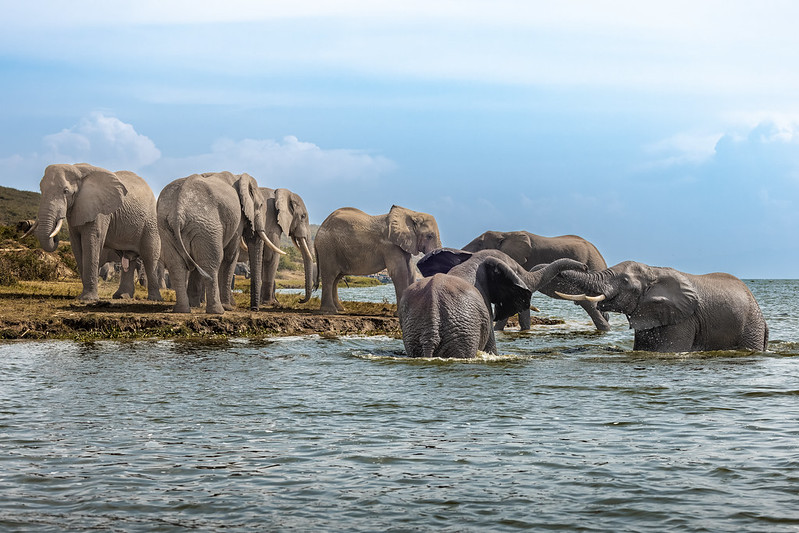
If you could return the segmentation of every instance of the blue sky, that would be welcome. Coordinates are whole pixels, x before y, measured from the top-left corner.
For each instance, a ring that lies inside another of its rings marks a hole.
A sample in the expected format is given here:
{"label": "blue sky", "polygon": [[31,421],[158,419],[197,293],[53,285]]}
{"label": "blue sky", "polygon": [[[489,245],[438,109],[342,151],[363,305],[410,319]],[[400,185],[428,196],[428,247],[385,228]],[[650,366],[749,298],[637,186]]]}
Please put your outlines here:
{"label": "blue sky", "polygon": [[251,173],[262,186],[289,188],[302,195],[316,224],[338,207],[353,206],[378,215],[396,204],[436,215],[445,246],[460,247],[485,230],[526,230],[543,235],[578,234],[594,242],[610,264],[630,259],[695,273],[726,271],[744,278],[799,278],[799,204],[799,34],[795,30],[799,4],[789,1],[468,1],[295,0],[291,2],[93,1],[0,2],[4,23],[0,47],[0,185],[35,191],[47,163],[85,161],[114,170],[135,170],[147,180],[157,194],[167,182],[193,173],[220,170]]}

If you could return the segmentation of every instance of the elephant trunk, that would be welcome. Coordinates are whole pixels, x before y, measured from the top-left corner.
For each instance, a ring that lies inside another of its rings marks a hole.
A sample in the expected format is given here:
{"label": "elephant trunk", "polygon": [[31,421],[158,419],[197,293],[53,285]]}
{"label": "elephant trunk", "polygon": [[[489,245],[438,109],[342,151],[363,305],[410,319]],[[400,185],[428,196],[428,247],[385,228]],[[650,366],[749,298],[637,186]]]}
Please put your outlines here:
{"label": "elephant trunk", "polygon": [[[602,299],[611,291],[606,279],[613,273],[608,269],[601,271],[584,272],[574,271],[565,271],[560,275],[573,285],[578,287],[582,293],[580,300],[587,300],[600,301],[600,298],[594,298],[589,295],[598,295]],[[560,297],[573,300],[569,295],[560,293]]]}
{"label": "elephant trunk", "polygon": [[[303,262],[305,278],[305,295],[300,301],[300,303],[307,303],[311,298],[312,291],[314,280],[314,265],[313,256],[310,250],[307,242],[307,238],[303,237],[294,241],[301,253],[303,258]],[[300,245],[298,245],[298,240]]]}
{"label": "elephant trunk", "polygon": [[263,239],[257,237],[248,243],[248,253],[250,265],[250,294],[251,298],[250,307],[251,310],[258,310],[260,306],[262,283],[262,271],[264,243]]}
{"label": "elephant trunk", "polygon": [[46,252],[54,252],[58,246],[59,241],[58,234],[63,226],[64,217],[54,217],[46,213],[45,216],[37,218],[34,232],[41,246]]}
{"label": "elephant trunk", "polygon": [[585,267],[582,263],[571,259],[559,259],[540,268],[528,272],[525,277],[525,282],[530,290],[535,291],[548,283],[559,274],[568,272],[570,273],[583,273],[575,271],[582,271]]}

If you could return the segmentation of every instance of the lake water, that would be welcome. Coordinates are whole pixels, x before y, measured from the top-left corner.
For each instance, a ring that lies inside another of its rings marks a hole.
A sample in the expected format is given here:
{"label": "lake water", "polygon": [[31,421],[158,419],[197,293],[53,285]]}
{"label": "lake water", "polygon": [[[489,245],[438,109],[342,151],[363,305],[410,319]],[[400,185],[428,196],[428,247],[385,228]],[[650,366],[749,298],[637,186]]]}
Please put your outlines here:
{"label": "lake water", "polygon": [[[499,356],[467,361],[405,359],[401,340],[379,337],[293,337],[262,340],[93,342],[7,342],[0,347],[0,531],[253,531],[547,531],[799,531],[799,357],[798,280],[749,281],[772,331],[769,353],[648,354],[632,351],[632,334],[622,317],[613,316],[611,333],[598,334],[578,307],[536,294],[533,300],[543,315],[565,317],[566,324],[498,334]],[[391,286],[351,291],[345,298],[394,301]]]}

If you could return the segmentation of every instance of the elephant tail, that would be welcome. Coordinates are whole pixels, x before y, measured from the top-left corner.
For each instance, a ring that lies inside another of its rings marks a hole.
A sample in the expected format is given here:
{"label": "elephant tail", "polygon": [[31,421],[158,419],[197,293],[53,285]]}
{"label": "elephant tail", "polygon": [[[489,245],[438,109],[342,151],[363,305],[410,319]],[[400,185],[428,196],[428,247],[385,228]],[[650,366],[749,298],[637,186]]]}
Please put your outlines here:
{"label": "elephant tail", "polygon": [[179,221],[173,220],[171,226],[171,230],[177,242],[177,251],[182,258],[188,270],[196,269],[197,271],[204,279],[209,280],[213,278],[208,273],[197,264],[187,249],[182,238]]}

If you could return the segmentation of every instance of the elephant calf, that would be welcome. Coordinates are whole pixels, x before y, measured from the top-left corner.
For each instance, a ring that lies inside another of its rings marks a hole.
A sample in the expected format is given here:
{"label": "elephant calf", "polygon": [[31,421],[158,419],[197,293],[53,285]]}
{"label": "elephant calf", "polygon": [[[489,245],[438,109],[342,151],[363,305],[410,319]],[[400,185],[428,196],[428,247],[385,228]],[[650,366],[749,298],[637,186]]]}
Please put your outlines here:
{"label": "elephant calf", "polygon": [[758,304],[748,287],[737,277],[724,273],[698,275],[686,274],[670,268],[654,267],[627,260],[603,271],[585,273],[565,272],[560,276],[580,288],[585,294],[559,294],[562,297],[578,301],[591,300],[598,303],[598,310],[627,314],[631,329],[635,330],[634,350],[674,352],[721,350],[767,350],[768,328]]}
{"label": "elephant calf", "polygon": [[[412,357],[473,358],[480,351],[496,354],[497,350],[492,324],[494,319],[506,318],[528,307],[532,293],[565,269],[586,270],[585,264],[569,259],[561,259],[530,272],[526,271],[515,261],[498,250],[486,250],[474,253],[453,249],[440,249],[426,255],[417,265],[426,277],[410,285],[406,290],[399,304],[399,318],[407,354]],[[496,309],[496,317],[492,311],[492,303]]]}

